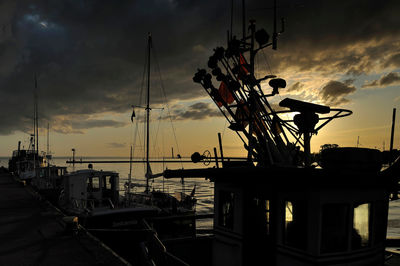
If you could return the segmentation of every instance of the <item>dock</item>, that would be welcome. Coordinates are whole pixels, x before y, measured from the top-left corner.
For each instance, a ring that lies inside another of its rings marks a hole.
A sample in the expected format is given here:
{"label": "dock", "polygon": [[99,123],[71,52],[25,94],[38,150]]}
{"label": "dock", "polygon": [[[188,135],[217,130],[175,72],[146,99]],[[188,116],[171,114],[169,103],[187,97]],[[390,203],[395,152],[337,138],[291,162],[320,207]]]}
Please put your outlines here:
{"label": "dock", "polygon": [[105,245],[82,228],[72,231],[68,231],[63,221],[64,216],[60,211],[38,195],[28,186],[24,186],[24,184],[15,180],[12,176],[7,173],[0,173],[0,265],[131,265]]}

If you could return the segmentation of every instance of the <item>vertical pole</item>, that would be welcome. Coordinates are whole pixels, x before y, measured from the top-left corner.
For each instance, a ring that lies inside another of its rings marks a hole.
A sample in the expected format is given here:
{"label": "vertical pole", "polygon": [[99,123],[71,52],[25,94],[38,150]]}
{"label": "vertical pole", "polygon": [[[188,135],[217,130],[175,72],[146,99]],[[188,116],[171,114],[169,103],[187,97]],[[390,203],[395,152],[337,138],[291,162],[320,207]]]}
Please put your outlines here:
{"label": "vertical pole", "polygon": [[[251,87],[251,90],[249,96],[249,102],[248,100],[249,106],[249,135],[248,148],[248,153],[247,157],[248,161],[252,161],[252,159],[254,144],[253,136],[254,125],[253,121],[254,117],[254,106],[255,108],[254,100],[255,96],[253,91],[253,87]],[[251,37],[250,42],[250,68],[249,70],[251,75],[254,77],[254,69],[255,53],[254,49],[255,27],[255,21],[251,19],[250,24]]]}
{"label": "vertical pole", "polygon": [[277,35],[278,37],[277,30],[277,23],[276,21],[277,13],[276,0],[274,0],[274,21],[273,28],[274,26],[272,45],[272,49],[276,50],[277,48]]}
{"label": "vertical pole", "polygon": [[223,151],[222,144],[222,142],[221,133],[218,133],[219,147],[220,149],[221,159],[222,165],[224,161]]}
{"label": "vertical pole", "polygon": [[72,161],[73,167],[74,169],[75,163],[75,150],[73,147],[72,152],[73,153],[72,156],[73,154]]}
{"label": "vertical pole", "polygon": [[34,93],[34,133],[34,144],[33,148],[34,164],[34,169],[36,169],[36,159],[39,159],[35,157],[38,156],[38,128],[37,130],[38,125],[37,121],[38,119],[37,100],[37,79],[36,74],[35,72],[34,79],[35,84]]}
{"label": "vertical pole", "polygon": [[21,141],[18,141],[18,151],[17,155],[19,158],[20,155],[20,151]]}
{"label": "vertical pole", "polygon": [[310,158],[310,141],[311,137],[309,132],[304,132],[304,148],[305,166],[307,167],[311,165]]}
{"label": "vertical pole", "polygon": [[49,151],[50,153],[49,148],[49,124],[48,122],[47,129],[47,149],[46,154],[49,155]]}
{"label": "vertical pole", "polygon": [[219,168],[219,166],[217,152],[216,148],[214,146],[214,153],[215,159],[216,167]]}
{"label": "vertical pole", "polygon": [[36,147],[36,154],[39,155],[39,139],[38,122],[39,117],[38,114],[38,105],[37,88],[37,81],[36,72],[35,74],[35,105],[36,119],[35,124],[36,122],[36,143],[35,141]]}
{"label": "vertical pole", "polygon": [[246,25],[245,10],[245,0],[242,0],[242,24],[243,40],[244,40],[246,36]]}
{"label": "vertical pole", "polygon": [[234,2],[235,1],[231,0],[231,11],[230,26],[230,31],[229,40],[232,40],[233,24],[233,18],[234,6]]}
{"label": "vertical pole", "polygon": [[132,144],[130,147],[130,165],[128,179],[128,186],[127,193],[128,205],[130,205],[130,194],[131,182],[132,166]]}
{"label": "vertical pole", "polygon": [[148,193],[149,191],[149,176],[150,172],[149,155],[149,128],[150,108],[150,65],[151,53],[150,55],[151,49],[151,41],[152,41],[151,37],[151,33],[149,31],[148,36],[148,57],[147,82],[147,101],[146,110],[147,114],[146,121],[146,191],[144,192]]}
{"label": "vertical pole", "polygon": [[172,154],[172,158],[174,158],[174,150],[172,146],[171,148]]}
{"label": "vertical pole", "polygon": [[395,126],[396,112],[396,108],[393,108],[392,123],[391,133],[390,146],[390,151],[389,155],[390,153],[389,165],[391,165],[393,158],[393,150],[394,134]]}

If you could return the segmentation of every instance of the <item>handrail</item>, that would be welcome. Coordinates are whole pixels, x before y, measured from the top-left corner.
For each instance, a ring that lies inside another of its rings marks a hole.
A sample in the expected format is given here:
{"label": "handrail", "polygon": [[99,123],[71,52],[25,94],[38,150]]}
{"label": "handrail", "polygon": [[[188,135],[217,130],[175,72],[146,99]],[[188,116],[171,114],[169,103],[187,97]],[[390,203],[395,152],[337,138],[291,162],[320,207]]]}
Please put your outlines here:
{"label": "handrail", "polygon": [[157,233],[151,228],[147,221],[143,219],[142,222],[145,228],[151,230],[149,241],[149,246],[147,246],[143,243],[141,244],[142,248],[142,252],[144,252],[144,257],[148,259],[147,261],[150,265],[156,261],[163,265],[190,266],[182,260],[167,251],[166,247],[158,237]]}

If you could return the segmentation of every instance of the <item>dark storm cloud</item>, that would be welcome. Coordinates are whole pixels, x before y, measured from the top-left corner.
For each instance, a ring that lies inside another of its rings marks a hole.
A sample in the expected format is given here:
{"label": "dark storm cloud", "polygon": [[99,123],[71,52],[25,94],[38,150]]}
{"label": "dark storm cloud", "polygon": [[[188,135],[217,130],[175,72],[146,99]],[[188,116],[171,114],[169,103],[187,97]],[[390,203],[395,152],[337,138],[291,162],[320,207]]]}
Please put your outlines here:
{"label": "dark storm cloud", "polygon": [[[69,122],[75,120],[75,115],[99,115],[103,113],[119,113],[128,112],[131,104],[138,104],[143,73],[147,31],[152,32],[158,63],[153,60],[154,70],[160,66],[168,102],[207,96],[200,86],[192,82],[192,76],[198,67],[204,67],[213,47],[225,44],[227,28],[229,24],[229,1],[196,0],[146,1],[104,1],[79,1],[11,0],[0,2],[0,112],[1,134],[9,134],[18,130],[26,131],[31,127],[33,84],[33,75],[37,72],[39,83],[39,111],[44,120],[56,125],[65,133],[80,132],[92,127],[92,122],[83,123]],[[378,66],[389,68],[398,67],[399,43],[399,5],[394,1],[296,1],[279,1],[278,15],[286,18],[286,30],[279,42],[279,50],[272,53],[271,59],[275,70],[295,69],[299,71],[317,71],[323,73],[337,73],[357,75],[371,71]],[[247,1],[248,18],[257,18],[258,25],[265,27],[271,34],[272,16],[272,1]],[[187,110],[179,110],[179,119],[199,119],[217,108],[211,107],[202,113],[199,108],[192,107]],[[161,103],[164,94],[155,89],[160,82],[153,81],[151,96],[153,104]],[[241,36],[240,23],[234,23],[234,31]],[[117,120],[115,125],[104,123],[97,126],[121,126]],[[158,80],[157,71],[153,71],[152,80]],[[235,18],[240,17],[240,10],[235,8]]]}
{"label": "dark storm cloud", "polygon": [[293,84],[286,89],[287,92],[293,92],[300,91],[304,88],[304,84],[301,83],[301,82],[297,82]]}
{"label": "dark storm cloud", "polygon": [[392,72],[382,76],[380,79],[371,81],[372,82],[367,83],[362,86],[363,88],[380,87],[384,87],[399,84],[400,82],[400,73],[396,72]]}
{"label": "dark storm cloud", "polygon": [[356,88],[352,86],[349,86],[344,83],[337,81],[330,81],[321,89],[319,94],[321,98],[324,102],[325,103],[329,105],[338,105],[343,104],[348,102],[350,101],[344,97],[355,92]]}
{"label": "dark storm cloud", "polygon": [[200,102],[193,104],[188,107],[181,110],[175,110],[175,111],[173,115],[174,120],[184,120],[188,119],[193,120],[200,120],[214,117],[218,117],[222,115],[221,114],[216,107],[212,104],[207,103],[203,102]]}
{"label": "dark storm cloud", "polygon": [[399,68],[400,66],[400,53],[396,53],[398,54],[395,54],[391,56],[390,57],[384,64],[385,67],[395,67]]}
{"label": "dark storm cloud", "polygon": [[102,127],[120,127],[124,126],[128,124],[128,122],[123,122],[112,120],[94,119],[84,115],[71,115],[69,116],[57,116],[53,118],[54,122],[50,124],[53,131],[60,133],[76,133],[80,134],[84,133],[85,129],[97,128]]}

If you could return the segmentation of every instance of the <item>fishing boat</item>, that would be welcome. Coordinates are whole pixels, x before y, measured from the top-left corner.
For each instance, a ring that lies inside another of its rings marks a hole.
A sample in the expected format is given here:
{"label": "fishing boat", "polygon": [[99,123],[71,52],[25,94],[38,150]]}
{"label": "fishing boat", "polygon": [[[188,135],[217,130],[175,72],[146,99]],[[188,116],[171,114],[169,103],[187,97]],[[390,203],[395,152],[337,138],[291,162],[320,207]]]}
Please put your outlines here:
{"label": "fishing boat", "polygon": [[[279,106],[284,110],[276,110],[269,100],[286,87],[286,81],[271,74],[261,78],[255,76],[255,59],[258,52],[267,47],[277,48],[277,40],[280,33],[277,29],[275,5],[274,12],[274,30],[271,42],[265,29],[257,29],[255,21],[251,19],[248,34],[244,31],[241,39],[230,36],[226,47],[216,47],[208,62],[209,70],[199,68],[192,81],[201,85],[227,120],[229,129],[233,130],[243,142],[247,155],[247,162],[233,162],[220,157],[214,159],[222,162],[222,167],[164,171],[164,178],[205,178],[214,183],[214,212],[213,239],[201,247],[185,249],[177,255],[191,265],[251,265],[255,264],[283,266],[330,265],[340,266],[349,265],[384,265],[389,200],[398,198],[400,171],[400,158],[383,170],[379,150],[353,147],[325,149],[321,154],[320,167],[312,162],[310,147],[311,138],[330,121],[353,114],[350,110],[329,107],[288,98],[281,100]],[[192,155],[194,163],[203,160],[199,152]],[[285,115],[290,113],[293,118],[287,119]],[[267,88],[264,81],[269,80]]]}
{"label": "fishing boat", "polygon": [[58,200],[62,189],[62,182],[63,178],[67,173],[67,167],[61,166],[51,165],[47,162],[47,166],[41,167],[36,167],[36,175],[32,178],[31,183],[32,187],[35,189],[43,196],[53,204],[58,204]]}
{"label": "fishing boat", "polygon": [[95,170],[90,167],[89,169],[74,171],[63,176],[62,183],[62,191],[59,198],[59,206],[70,215],[77,215],[80,223],[88,229],[95,229],[128,228],[138,223],[138,219],[140,219],[157,214],[160,210],[152,206],[141,204],[126,206],[120,196],[119,191],[119,173],[112,171],[107,171]]}
{"label": "fishing boat", "polygon": [[46,162],[45,157],[43,153],[39,153],[39,119],[38,114],[37,91],[37,80],[35,75],[34,103],[33,122],[33,134],[30,135],[30,141],[28,149],[21,149],[21,141],[18,142],[18,149],[13,152],[12,156],[9,161],[9,171],[13,174],[19,177],[19,179],[29,182],[36,176],[36,169],[40,168],[45,166]]}

